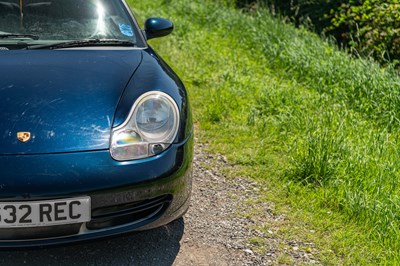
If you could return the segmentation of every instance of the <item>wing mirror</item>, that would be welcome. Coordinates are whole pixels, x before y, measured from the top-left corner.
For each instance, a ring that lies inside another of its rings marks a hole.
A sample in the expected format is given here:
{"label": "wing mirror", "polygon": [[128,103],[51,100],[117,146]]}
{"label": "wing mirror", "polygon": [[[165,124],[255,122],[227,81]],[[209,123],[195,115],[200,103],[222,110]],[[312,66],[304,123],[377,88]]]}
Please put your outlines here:
{"label": "wing mirror", "polygon": [[170,34],[173,30],[174,28],[174,24],[170,21],[166,19],[160,18],[150,18],[145,21],[144,29],[145,33],[148,40],[151,39],[166,36]]}

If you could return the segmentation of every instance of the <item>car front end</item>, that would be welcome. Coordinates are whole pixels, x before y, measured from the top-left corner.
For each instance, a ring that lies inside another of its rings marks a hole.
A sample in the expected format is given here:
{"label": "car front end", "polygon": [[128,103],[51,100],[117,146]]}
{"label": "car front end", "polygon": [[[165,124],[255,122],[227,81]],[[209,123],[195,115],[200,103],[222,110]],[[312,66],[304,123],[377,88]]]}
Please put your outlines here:
{"label": "car front end", "polygon": [[[0,13],[7,9],[7,20],[0,20],[0,46],[7,50],[0,52],[0,247],[12,248],[61,244],[100,238],[138,230],[146,230],[164,225],[182,216],[188,209],[192,185],[193,129],[190,105],[185,87],[175,73],[146,43],[146,38],[159,37],[171,31],[171,25],[165,20],[152,19],[147,31],[141,31],[125,3],[119,0],[107,1],[100,0],[27,1],[9,1],[4,2]],[[60,19],[70,31],[65,39],[58,37],[59,31],[55,28],[48,32],[44,25],[54,25],[66,8],[62,4],[82,11]],[[17,26],[11,24],[15,16],[21,24]],[[15,26],[13,30],[5,30],[5,22],[11,28]],[[74,37],[77,27],[83,28]]]}

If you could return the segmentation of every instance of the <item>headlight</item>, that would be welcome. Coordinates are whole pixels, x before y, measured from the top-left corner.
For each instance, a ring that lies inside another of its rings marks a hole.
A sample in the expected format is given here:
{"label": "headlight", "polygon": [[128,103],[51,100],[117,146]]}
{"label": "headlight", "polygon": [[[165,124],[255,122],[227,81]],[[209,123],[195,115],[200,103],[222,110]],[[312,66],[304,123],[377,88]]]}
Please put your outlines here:
{"label": "headlight", "polygon": [[177,134],[179,125],[179,111],[176,102],[168,95],[162,92],[152,91],[142,95],[134,104],[127,120],[120,126],[114,129],[112,133],[111,146],[110,151],[112,156],[115,160],[122,161],[138,159],[149,157],[159,154],[170,146],[173,142]]}

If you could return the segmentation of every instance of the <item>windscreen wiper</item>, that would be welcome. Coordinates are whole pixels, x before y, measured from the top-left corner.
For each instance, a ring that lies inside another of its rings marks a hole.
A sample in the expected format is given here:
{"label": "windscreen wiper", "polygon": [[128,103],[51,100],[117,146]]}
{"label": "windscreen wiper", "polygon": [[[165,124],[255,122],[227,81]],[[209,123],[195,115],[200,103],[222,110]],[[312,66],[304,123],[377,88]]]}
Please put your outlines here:
{"label": "windscreen wiper", "polygon": [[28,46],[26,49],[61,49],[65,48],[84,47],[106,46],[116,46],[131,47],[135,46],[135,43],[131,41],[114,39],[82,39],[84,40],[79,40],[62,42],[53,44],[37,45]]}
{"label": "windscreen wiper", "polygon": [[38,35],[26,34],[0,34],[0,39],[11,39],[26,38],[34,40],[39,40],[39,36]]}

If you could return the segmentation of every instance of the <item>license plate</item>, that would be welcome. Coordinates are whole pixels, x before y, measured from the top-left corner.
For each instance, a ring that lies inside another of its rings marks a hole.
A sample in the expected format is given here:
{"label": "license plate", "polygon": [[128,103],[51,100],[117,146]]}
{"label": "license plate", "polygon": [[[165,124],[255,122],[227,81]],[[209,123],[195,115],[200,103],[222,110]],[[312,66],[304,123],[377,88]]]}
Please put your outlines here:
{"label": "license plate", "polygon": [[91,202],[90,197],[79,197],[81,198],[62,199],[58,200],[40,201],[12,202],[0,202],[0,228],[21,227],[36,227],[47,226],[88,222],[91,218]]}

